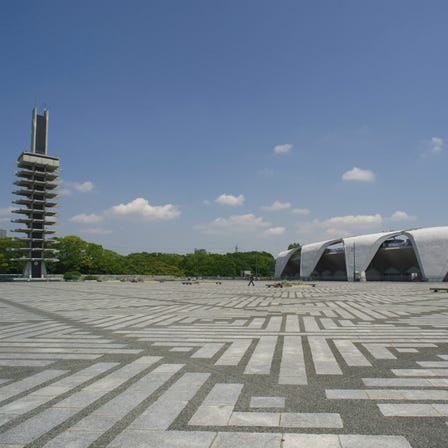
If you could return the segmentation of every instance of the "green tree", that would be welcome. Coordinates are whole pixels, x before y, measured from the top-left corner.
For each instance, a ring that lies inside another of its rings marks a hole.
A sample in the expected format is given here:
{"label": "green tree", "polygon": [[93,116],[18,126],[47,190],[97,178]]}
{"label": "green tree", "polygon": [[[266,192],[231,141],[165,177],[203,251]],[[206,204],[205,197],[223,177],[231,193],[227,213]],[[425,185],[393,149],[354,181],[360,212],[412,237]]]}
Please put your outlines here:
{"label": "green tree", "polygon": [[24,247],[24,243],[20,241],[17,241],[9,237],[0,238],[0,274],[12,274],[21,273],[24,267],[24,263],[12,261],[13,258],[20,258],[23,252],[14,251],[15,248]]}
{"label": "green tree", "polygon": [[104,250],[102,246],[98,244],[91,243],[87,243],[85,250],[85,274],[105,274],[104,257]]}
{"label": "green tree", "polygon": [[[129,274],[126,259],[126,257],[111,250],[103,249],[102,256],[102,262],[100,266],[101,271],[107,274]],[[93,272],[96,273],[101,273],[99,272]]]}
{"label": "green tree", "polygon": [[203,276],[203,269],[205,258],[208,254],[198,253],[193,254],[187,254],[183,257],[182,264],[182,269],[186,276]]}
{"label": "green tree", "polygon": [[63,274],[68,271],[77,271],[83,273],[88,273],[89,267],[92,263],[87,254],[87,249],[88,243],[77,236],[71,235],[66,237],[58,238],[53,247],[58,250],[57,257],[60,261],[51,266],[51,270],[55,269],[55,273]]}
{"label": "green tree", "polygon": [[288,250],[297,248],[301,248],[301,247],[300,243],[294,242],[296,243],[292,243],[288,245]]}
{"label": "green tree", "polygon": [[127,269],[130,274],[145,275],[166,275],[183,276],[184,274],[181,266],[183,257],[180,255],[174,254],[152,253],[143,252],[139,253],[133,253],[125,257]]}

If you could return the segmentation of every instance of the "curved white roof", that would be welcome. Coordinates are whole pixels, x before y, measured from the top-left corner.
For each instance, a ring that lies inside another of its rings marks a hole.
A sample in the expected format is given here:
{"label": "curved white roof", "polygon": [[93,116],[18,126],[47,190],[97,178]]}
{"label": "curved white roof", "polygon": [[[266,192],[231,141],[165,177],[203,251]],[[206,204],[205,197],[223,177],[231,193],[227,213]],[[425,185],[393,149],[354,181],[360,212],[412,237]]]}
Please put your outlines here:
{"label": "curved white roof", "polygon": [[[408,237],[414,249],[422,276],[425,280],[442,281],[448,272],[448,226],[434,227],[409,230],[403,230],[384,232],[330,240],[303,245],[301,251],[301,277],[309,277],[315,269],[326,249],[334,244],[343,243],[347,275],[348,280],[353,280],[355,272],[365,272],[383,243],[390,238],[402,235]],[[295,249],[284,251],[279,254],[276,260],[275,276],[280,278]]]}
{"label": "curved white roof", "polygon": [[276,258],[275,271],[274,277],[278,279],[281,275],[286,266],[290,259],[296,252],[300,250],[300,248],[294,248],[292,249],[280,252]]}
{"label": "curved white roof", "polygon": [[301,277],[309,277],[317,265],[321,257],[327,248],[332,245],[342,242],[342,239],[335,239],[331,240],[308,244],[302,246],[301,261]]}

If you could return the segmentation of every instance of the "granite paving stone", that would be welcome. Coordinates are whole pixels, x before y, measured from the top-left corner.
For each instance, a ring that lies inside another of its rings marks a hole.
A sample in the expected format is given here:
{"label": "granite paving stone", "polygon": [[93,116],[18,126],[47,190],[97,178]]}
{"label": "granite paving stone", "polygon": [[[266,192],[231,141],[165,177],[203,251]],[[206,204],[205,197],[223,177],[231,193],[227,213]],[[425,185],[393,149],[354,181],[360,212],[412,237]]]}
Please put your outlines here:
{"label": "granite paving stone", "polygon": [[284,408],[285,404],[285,397],[252,397],[250,401],[250,407],[253,408]]}
{"label": "granite paving stone", "polygon": [[447,448],[448,432],[448,296],[432,294],[428,283],[358,282],[313,282],[315,286],[302,282],[281,289],[267,288],[262,280],[249,288],[244,280],[199,281],[189,286],[178,280],[162,281],[150,280],[140,283],[114,281],[92,282],[13,282],[0,285],[0,447],[53,448],[229,448],[233,447],[304,448]]}

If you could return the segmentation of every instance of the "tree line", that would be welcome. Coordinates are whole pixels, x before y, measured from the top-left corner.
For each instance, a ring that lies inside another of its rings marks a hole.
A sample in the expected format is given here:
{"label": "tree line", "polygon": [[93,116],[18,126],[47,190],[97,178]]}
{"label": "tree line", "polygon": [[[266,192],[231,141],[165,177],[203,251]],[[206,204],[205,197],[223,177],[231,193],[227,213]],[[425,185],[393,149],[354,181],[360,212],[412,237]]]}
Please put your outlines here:
{"label": "tree line", "polygon": [[[87,242],[77,236],[72,235],[58,238],[52,247],[58,250],[57,257],[60,261],[48,263],[47,267],[49,274],[63,274],[67,272],[78,272],[85,275],[112,274],[139,275],[167,275],[183,277],[238,277],[242,271],[249,271],[263,277],[274,276],[275,259],[270,253],[262,251],[238,252],[223,254],[215,254],[203,252],[192,253],[183,255],[176,254],[139,252],[126,255],[121,255],[98,244]],[[21,243],[10,238],[1,238],[0,243],[0,274],[7,274],[22,273],[23,263],[13,262],[11,259],[17,256],[17,252],[11,252],[10,247],[18,247]]]}

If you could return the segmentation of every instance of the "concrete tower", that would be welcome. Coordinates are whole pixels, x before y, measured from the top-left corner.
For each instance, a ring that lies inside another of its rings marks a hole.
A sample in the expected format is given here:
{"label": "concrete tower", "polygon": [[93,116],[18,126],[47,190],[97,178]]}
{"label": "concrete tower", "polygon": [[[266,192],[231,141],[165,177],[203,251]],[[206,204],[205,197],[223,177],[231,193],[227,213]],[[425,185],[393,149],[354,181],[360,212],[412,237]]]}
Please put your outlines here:
{"label": "concrete tower", "polygon": [[13,249],[21,252],[21,256],[13,261],[25,261],[24,278],[47,278],[46,261],[58,261],[55,257],[55,250],[49,247],[54,240],[50,236],[56,232],[49,228],[56,223],[55,219],[56,213],[52,209],[57,206],[58,195],[55,191],[58,187],[59,158],[47,155],[48,133],[48,110],[44,110],[44,115],[39,115],[34,107],[32,117],[31,152],[23,152],[18,159],[17,164],[18,170],[16,174],[18,179],[13,183],[20,188],[12,193],[20,197],[12,202],[20,207],[12,211],[19,214],[19,218],[11,221],[20,224],[20,227],[11,231],[24,234],[24,236],[16,238],[24,242],[24,247]]}

